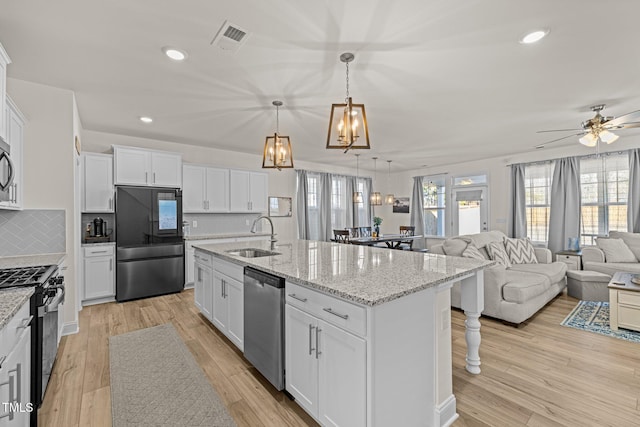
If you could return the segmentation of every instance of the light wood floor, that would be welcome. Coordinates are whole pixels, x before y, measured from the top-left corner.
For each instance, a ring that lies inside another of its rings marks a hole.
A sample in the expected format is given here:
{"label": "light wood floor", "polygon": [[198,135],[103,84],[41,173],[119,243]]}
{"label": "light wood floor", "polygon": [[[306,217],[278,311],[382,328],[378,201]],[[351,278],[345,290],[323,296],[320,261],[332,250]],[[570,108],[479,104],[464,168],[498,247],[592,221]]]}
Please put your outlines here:
{"label": "light wood floor", "polygon": [[[560,326],[562,320],[576,304],[576,299],[560,296],[529,321],[517,328],[489,319],[482,319],[481,374],[475,377],[464,370],[464,315],[456,310],[453,314],[453,383],[460,417],[453,426],[640,426],[640,345]],[[63,337],[49,387],[40,413],[40,426],[82,426],[111,425],[108,348],[109,336],[170,322],[174,325],[226,405],[239,426],[296,426],[317,425],[296,404],[274,390],[245,360],[240,352],[199,314],[193,304],[193,290],[177,294],[118,304],[114,303],[85,307],[80,314],[80,334]]]}

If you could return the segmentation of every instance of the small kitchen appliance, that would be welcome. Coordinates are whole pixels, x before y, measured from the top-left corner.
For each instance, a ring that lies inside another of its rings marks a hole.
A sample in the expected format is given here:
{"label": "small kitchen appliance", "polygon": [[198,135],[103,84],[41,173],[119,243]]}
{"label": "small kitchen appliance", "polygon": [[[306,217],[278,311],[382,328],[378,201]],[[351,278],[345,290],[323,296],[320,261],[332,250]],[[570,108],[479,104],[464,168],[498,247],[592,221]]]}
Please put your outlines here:
{"label": "small kitchen appliance", "polygon": [[93,233],[92,237],[99,237],[106,236],[107,234],[107,223],[102,218],[98,217],[93,220]]}

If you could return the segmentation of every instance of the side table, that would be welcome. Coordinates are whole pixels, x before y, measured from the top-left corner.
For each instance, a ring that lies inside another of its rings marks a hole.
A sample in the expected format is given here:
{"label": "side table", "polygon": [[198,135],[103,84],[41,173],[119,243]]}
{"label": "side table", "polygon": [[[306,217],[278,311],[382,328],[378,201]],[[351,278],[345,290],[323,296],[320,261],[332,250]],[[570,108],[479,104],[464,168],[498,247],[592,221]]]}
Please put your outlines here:
{"label": "side table", "polygon": [[569,270],[582,270],[581,259],[581,251],[571,251],[567,250],[565,251],[560,251],[556,253],[556,261],[563,262],[567,264]]}
{"label": "side table", "polygon": [[631,278],[636,275],[634,273],[616,272],[609,283],[610,321],[610,328],[615,331],[620,327],[637,331],[640,331],[640,285],[631,282]]}

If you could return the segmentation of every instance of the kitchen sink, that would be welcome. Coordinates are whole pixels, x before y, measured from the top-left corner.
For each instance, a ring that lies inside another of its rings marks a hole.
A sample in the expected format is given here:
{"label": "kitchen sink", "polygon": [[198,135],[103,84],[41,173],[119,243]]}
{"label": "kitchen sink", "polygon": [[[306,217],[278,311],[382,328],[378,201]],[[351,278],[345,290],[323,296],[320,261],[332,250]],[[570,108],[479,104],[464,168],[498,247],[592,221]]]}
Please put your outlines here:
{"label": "kitchen sink", "polygon": [[280,253],[272,251],[255,248],[249,248],[245,249],[235,249],[226,251],[226,253],[247,258],[252,258],[263,257],[267,256],[280,255]]}

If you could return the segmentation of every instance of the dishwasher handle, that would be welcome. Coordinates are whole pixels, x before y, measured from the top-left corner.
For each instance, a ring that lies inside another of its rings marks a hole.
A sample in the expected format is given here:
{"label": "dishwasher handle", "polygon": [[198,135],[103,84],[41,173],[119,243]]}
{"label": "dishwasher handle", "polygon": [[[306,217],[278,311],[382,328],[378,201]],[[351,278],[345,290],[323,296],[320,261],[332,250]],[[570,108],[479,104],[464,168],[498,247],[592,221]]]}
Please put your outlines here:
{"label": "dishwasher handle", "polygon": [[252,279],[262,285],[268,285],[278,289],[283,289],[285,286],[285,279],[250,267],[245,267],[244,272],[245,279]]}

